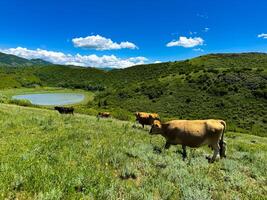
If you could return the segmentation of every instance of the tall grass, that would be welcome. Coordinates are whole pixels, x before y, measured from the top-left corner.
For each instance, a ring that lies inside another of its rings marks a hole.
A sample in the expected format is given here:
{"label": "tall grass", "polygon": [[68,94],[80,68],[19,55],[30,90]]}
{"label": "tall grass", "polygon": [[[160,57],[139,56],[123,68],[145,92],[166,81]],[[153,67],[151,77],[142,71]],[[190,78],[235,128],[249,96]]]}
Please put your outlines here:
{"label": "tall grass", "polygon": [[226,132],[226,138],[229,147],[228,157],[213,164],[208,164],[205,155],[212,152],[207,148],[201,148],[189,151],[189,157],[184,163],[179,152],[180,147],[172,147],[168,150],[160,150],[164,143],[163,137],[157,136],[152,137],[148,133],[148,126],[144,130],[138,126],[132,127],[133,123],[120,121],[112,119],[99,119],[89,116],[76,114],[73,116],[61,115],[54,111],[0,104],[0,199],[112,199],[255,199],[264,199],[267,194],[266,176],[267,156],[267,139],[249,135]]}

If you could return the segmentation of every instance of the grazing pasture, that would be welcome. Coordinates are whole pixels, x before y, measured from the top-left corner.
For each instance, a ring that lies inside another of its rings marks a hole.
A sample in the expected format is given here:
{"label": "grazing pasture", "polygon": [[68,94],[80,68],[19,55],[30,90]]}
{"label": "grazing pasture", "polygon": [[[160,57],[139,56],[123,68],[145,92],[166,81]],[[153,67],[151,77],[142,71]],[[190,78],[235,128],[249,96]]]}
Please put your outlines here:
{"label": "grazing pasture", "polygon": [[225,136],[228,146],[227,158],[210,165],[204,157],[212,152],[208,147],[188,151],[188,158],[183,162],[181,155],[181,147],[173,146],[168,150],[163,150],[164,140],[161,136],[151,136],[147,127],[143,129],[139,126],[133,126],[133,122],[125,122],[113,119],[98,119],[94,116],[90,116],[78,114],[73,115],[61,115],[56,111],[35,108],[21,107],[14,105],[0,104],[0,199],[187,199],[196,199],[200,200],[215,199],[265,199],[267,194],[267,138],[231,132],[226,132]]}

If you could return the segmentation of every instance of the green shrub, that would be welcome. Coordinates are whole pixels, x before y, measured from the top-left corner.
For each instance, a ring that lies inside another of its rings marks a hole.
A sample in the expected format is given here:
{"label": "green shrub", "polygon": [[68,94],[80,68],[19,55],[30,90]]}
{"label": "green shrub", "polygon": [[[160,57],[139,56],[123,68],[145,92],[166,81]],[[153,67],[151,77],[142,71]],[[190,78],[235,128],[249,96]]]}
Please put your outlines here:
{"label": "green shrub", "polygon": [[218,87],[214,86],[209,89],[210,93],[214,94],[216,96],[223,96],[227,94],[228,92],[228,91],[227,87],[222,87],[224,86]]}
{"label": "green shrub", "polygon": [[267,99],[267,88],[263,89],[259,89],[252,92],[254,96],[261,98]]}
{"label": "green shrub", "polygon": [[112,116],[117,119],[121,120],[128,121],[131,119],[130,114],[130,113],[123,110],[119,110],[112,112]]}
{"label": "green shrub", "polygon": [[29,100],[21,99],[11,99],[9,102],[9,103],[14,104],[21,106],[32,106],[32,104]]}
{"label": "green shrub", "polygon": [[8,97],[2,94],[0,94],[0,103],[8,103]]}

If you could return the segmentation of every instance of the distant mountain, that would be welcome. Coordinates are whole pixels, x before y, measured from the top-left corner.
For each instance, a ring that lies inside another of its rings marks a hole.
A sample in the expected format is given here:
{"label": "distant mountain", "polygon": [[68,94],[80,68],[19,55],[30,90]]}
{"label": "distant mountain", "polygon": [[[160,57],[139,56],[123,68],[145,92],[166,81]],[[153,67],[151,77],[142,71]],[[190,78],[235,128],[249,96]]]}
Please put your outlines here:
{"label": "distant mountain", "polygon": [[105,71],[109,71],[114,70],[114,68],[108,67],[103,67],[105,68],[100,68]]}
{"label": "distant mountain", "polygon": [[45,61],[41,59],[32,59],[30,60],[32,64],[33,63],[35,65],[50,65],[53,64],[47,61]]}
{"label": "distant mountain", "polygon": [[28,66],[41,65],[41,66],[45,65],[49,65],[52,63],[43,60],[41,59],[32,59],[30,60],[13,55],[2,53],[0,51],[0,66],[11,67],[24,67]]}

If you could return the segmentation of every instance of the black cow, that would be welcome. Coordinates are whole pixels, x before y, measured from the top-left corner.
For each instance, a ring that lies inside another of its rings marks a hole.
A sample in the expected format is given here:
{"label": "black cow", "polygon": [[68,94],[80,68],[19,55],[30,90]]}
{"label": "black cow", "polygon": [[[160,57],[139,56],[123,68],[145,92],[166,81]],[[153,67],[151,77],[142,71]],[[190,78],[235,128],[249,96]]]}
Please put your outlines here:
{"label": "black cow", "polygon": [[74,108],[72,107],[61,107],[57,106],[53,109],[57,110],[60,114],[72,114],[73,116],[74,112]]}

